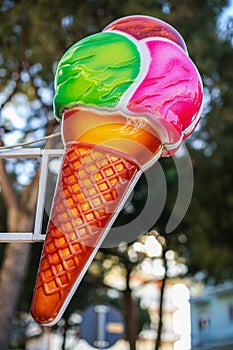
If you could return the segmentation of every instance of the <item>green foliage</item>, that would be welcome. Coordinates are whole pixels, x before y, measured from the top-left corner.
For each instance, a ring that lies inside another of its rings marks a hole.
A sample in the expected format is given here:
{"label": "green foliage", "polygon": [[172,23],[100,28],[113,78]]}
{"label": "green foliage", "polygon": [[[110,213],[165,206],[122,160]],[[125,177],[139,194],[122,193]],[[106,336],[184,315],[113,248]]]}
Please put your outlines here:
{"label": "green foliage", "polygon": [[[24,106],[30,106],[30,115],[43,122],[35,127],[43,129],[47,123],[44,114],[44,106],[49,111],[51,119],[51,99],[44,97],[53,94],[53,78],[56,64],[67,48],[82,38],[101,30],[114,19],[131,14],[144,14],[158,17],[175,26],[185,39],[191,57],[199,68],[204,84],[206,102],[204,108],[201,125],[188,143],[193,163],[195,178],[195,185],[193,197],[188,213],[178,228],[166,238],[171,249],[176,249],[186,260],[190,268],[190,274],[205,269],[207,274],[221,278],[232,278],[231,250],[233,245],[232,220],[233,199],[231,170],[232,166],[232,141],[233,79],[232,60],[233,54],[232,41],[232,20],[227,27],[229,32],[221,34],[217,22],[224,8],[228,4],[228,0],[188,0],[184,1],[170,0],[98,0],[68,1],[54,0],[52,3],[44,0],[30,1],[3,0],[0,5],[1,18],[5,18],[0,23],[0,87],[2,103],[12,101],[20,92],[24,97]],[[166,158],[161,162],[166,172],[169,191],[166,205],[157,227],[162,234],[172,209],[177,191],[177,181],[173,163]],[[117,225],[141,210],[147,194],[144,180],[142,179],[135,193],[141,195],[140,201],[137,196],[131,201],[135,212],[127,214],[125,211],[118,220]],[[25,113],[22,117],[26,122],[21,129],[20,137],[25,137],[25,133],[35,125]],[[2,123],[3,138],[13,131],[14,125],[10,125],[10,118],[6,118]],[[5,216],[1,211],[1,228],[6,224],[2,220]],[[0,211],[4,210],[0,197],[1,204]],[[35,106],[35,101],[40,102]]]}
{"label": "green foliage", "polygon": [[[205,104],[201,124],[194,135],[188,142],[193,162],[195,180],[193,198],[187,214],[180,228],[186,233],[188,240],[187,262],[191,273],[201,270],[205,270],[207,277],[211,276],[219,280],[232,278],[233,271],[230,257],[233,245],[233,219],[231,214],[233,209],[232,176],[231,172],[232,166],[232,143],[233,73],[232,68],[233,47],[228,35],[220,35],[220,27],[216,27],[216,22],[222,10],[222,6],[228,3],[223,1],[205,1],[199,12],[197,8],[193,11],[196,21],[190,21],[190,26],[187,22],[183,32],[187,31],[188,47],[191,55],[194,59],[200,71],[203,78],[205,93]],[[190,2],[184,4],[198,4],[198,1]],[[178,6],[181,12],[182,7]]]}

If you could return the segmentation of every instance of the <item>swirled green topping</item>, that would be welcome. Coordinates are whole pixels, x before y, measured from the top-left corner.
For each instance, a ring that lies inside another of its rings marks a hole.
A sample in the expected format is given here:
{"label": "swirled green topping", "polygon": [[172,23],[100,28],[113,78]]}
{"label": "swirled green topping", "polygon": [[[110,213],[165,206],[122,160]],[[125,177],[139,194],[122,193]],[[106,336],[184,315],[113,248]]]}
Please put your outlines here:
{"label": "swirled green topping", "polygon": [[129,39],[125,36],[117,33],[109,32],[102,32],[88,37],[76,43],[63,55],[58,65],[55,77],[55,86],[54,109],[55,115],[60,119],[63,108],[71,108],[77,105],[98,107],[113,108],[117,105],[120,99],[124,93],[134,81],[139,73],[140,67],[140,55],[137,46]]}

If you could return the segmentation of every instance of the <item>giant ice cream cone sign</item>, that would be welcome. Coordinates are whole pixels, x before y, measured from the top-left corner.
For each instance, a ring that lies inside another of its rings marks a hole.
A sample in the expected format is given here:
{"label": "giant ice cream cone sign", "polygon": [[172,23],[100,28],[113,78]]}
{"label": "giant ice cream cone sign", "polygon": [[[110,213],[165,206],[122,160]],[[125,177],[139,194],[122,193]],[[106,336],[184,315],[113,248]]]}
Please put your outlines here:
{"label": "giant ice cream cone sign", "polygon": [[162,156],[172,155],[188,135],[193,131],[199,120],[202,103],[202,85],[199,73],[188,55],[184,41],[178,32],[172,27],[164,22],[154,18],[145,16],[129,16],[113,22],[100,33],[90,36],[74,44],[63,56],[58,64],[55,80],[54,112],[58,120],[62,122],[62,130],[65,152],[52,207],[32,303],[31,311],[35,320],[46,325],[53,325],[59,320],[114,221],[141,173],[149,168]]}

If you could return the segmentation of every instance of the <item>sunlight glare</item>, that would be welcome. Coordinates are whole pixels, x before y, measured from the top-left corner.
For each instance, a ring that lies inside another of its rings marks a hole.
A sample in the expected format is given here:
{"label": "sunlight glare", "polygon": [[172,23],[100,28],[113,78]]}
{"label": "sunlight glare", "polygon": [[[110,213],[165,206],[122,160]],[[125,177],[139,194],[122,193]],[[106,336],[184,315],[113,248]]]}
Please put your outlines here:
{"label": "sunlight glare", "polygon": [[156,236],[150,235],[152,236],[148,236],[145,243],[145,250],[148,256],[151,257],[160,257],[162,254],[162,247],[160,243],[159,243],[155,237]]}
{"label": "sunlight glare", "polygon": [[179,283],[172,287],[172,297],[173,303],[178,309],[174,312],[173,319],[173,326],[174,332],[180,336],[180,338],[174,345],[174,350],[189,350],[191,346],[191,334],[190,311],[190,306],[189,302],[190,294],[188,288],[183,284]]}

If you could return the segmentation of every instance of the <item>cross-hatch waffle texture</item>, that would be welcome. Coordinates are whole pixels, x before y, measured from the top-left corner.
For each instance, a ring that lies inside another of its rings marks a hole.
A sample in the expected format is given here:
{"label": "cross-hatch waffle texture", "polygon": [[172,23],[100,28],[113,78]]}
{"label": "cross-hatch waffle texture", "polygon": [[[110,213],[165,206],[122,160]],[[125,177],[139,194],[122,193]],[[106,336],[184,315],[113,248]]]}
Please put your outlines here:
{"label": "cross-hatch waffle texture", "polygon": [[108,223],[122,199],[139,167],[134,161],[124,158],[108,149],[80,143],[73,143],[68,147],[64,156],[60,177],[57,186],[39,269],[33,298],[31,311],[33,316],[38,322],[45,323],[51,322],[57,315],[71,290],[103,234]]}

